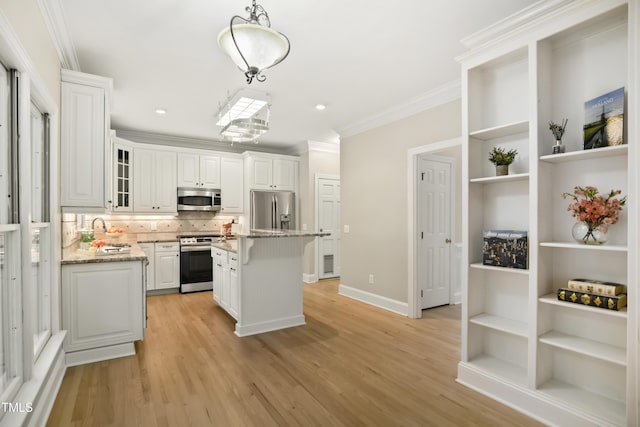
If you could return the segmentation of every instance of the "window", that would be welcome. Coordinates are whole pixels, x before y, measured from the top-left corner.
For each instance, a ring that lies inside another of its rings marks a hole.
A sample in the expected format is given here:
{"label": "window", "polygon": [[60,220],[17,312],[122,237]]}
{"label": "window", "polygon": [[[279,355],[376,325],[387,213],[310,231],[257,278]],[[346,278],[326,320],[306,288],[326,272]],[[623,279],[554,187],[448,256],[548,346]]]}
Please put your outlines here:
{"label": "window", "polygon": [[51,283],[51,273],[49,267],[49,255],[51,251],[48,205],[49,192],[47,175],[48,171],[48,116],[40,111],[32,101],[31,108],[31,200],[31,285],[30,300],[31,326],[33,333],[33,343],[34,359],[37,358],[51,334],[51,301],[50,297]]}
{"label": "window", "polygon": [[14,183],[13,179],[15,167],[14,154],[17,148],[17,141],[11,137],[16,121],[16,115],[12,115],[12,110],[9,106],[13,104],[15,100],[11,95],[12,78],[5,68],[0,63],[0,223],[0,341],[1,345],[0,354],[0,401],[10,401],[17,391],[22,382],[22,340],[21,319],[22,315],[20,261],[20,226],[16,224],[11,224],[13,211],[11,194]]}

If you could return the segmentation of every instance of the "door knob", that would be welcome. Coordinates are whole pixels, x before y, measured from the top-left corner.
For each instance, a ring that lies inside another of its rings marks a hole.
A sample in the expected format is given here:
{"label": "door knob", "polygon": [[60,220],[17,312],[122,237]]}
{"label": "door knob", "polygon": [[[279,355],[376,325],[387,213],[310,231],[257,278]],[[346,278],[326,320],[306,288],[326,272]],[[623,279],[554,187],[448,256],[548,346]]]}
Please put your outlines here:
{"label": "door knob", "polygon": [[452,241],[450,238],[446,238],[445,240],[445,244],[446,243],[450,244]]}

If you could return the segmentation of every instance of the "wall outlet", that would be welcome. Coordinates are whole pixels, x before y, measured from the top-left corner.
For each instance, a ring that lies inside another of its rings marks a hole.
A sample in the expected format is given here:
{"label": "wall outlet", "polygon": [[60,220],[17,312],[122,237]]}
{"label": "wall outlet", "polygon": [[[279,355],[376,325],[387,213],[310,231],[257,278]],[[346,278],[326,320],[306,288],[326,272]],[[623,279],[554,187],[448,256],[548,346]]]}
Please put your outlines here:
{"label": "wall outlet", "polygon": [[150,230],[153,231],[157,231],[157,222],[150,222]]}
{"label": "wall outlet", "polygon": [[374,284],[374,274],[370,274],[369,277],[369,284]]}
{"label": "wall outlet", "polygon": [[343,230],[344,228],[344,233],[349,233],[350,231],[350,226],[348,225],[344,225]]}
{"label": "wall outlet", "polygon": [[303,231],[307,231],[307,224],[302,224],[302,229]]}

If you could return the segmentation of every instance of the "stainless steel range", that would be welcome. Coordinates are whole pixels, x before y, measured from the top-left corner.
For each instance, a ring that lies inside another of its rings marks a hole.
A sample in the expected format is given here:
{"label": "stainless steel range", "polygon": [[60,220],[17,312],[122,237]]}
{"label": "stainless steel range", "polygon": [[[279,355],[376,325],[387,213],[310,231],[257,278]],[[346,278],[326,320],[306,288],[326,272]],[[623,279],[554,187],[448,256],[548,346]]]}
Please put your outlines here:
{"label": "stainless steel range", "polygon": [[180,293],[184,293],[201,291],[212,290],[213,286],[213,261],[211,257],[211,243],[218,236],[182,236],[180,239]]}

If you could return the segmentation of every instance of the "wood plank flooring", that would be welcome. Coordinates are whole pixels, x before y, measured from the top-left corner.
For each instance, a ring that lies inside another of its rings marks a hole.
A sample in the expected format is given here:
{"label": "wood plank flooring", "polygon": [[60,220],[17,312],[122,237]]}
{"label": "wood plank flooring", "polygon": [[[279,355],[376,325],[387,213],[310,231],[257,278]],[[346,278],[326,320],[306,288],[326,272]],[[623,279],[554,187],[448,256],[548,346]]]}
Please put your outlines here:
{"label": "wood plank flooring", "polygon": [[447,306],[425,311],[423,319],[410,319],[337,295],[338,280],[329,280],[304,286],[304,310],[307,322],[305,326],[243,338],[234,336],[234,321],[212,300],[210,292],[148,297],[148,326],[146,339],[136,344],[136,356],[68,368],[47,425],[52,426],[416,426],[538,426],[537,422],[455,382],[457,362],[459,358],[460,306]]}

